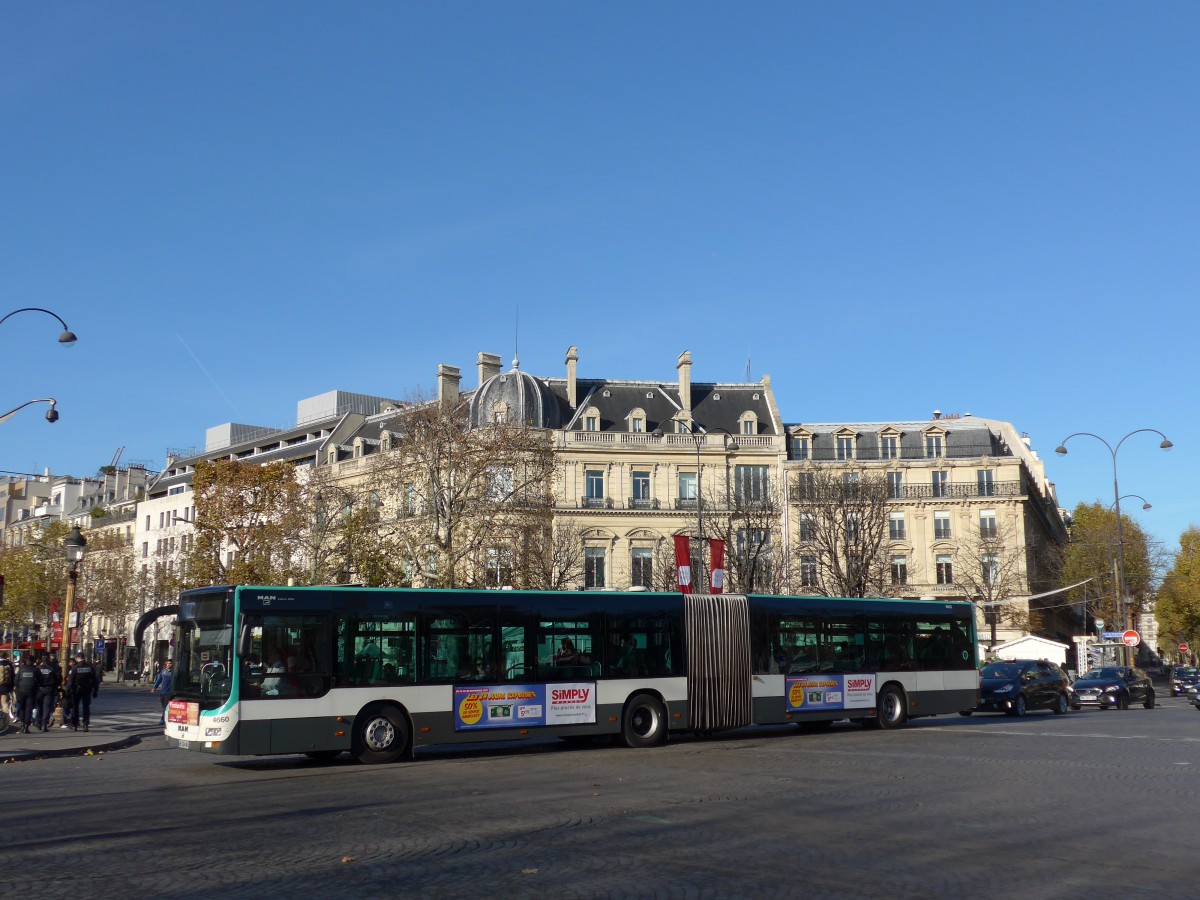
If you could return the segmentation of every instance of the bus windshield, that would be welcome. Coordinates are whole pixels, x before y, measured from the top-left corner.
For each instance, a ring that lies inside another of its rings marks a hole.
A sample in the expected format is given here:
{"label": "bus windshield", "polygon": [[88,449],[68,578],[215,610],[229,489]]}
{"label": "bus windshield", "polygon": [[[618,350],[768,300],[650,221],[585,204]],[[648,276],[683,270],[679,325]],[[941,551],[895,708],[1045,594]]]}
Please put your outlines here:
{"label": "bus windshield", "polygon": [[221,597],[207,597],[197,602],[181,605],[174,656],[175,666],[172,688],[174,694],[186,697],[222,701],[229,697],[232,685],[231,673],[232,628],[228,620],[228,608]]}

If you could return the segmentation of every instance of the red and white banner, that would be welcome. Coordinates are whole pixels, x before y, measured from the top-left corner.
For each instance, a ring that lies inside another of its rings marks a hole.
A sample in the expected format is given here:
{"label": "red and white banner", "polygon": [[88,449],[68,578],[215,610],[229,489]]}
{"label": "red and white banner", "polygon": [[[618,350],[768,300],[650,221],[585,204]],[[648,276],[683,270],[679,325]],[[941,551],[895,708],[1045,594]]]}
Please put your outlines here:
{"label": "red and white banner", "polygon": [[692,594],[689,537],[685,535],[675,535],[674,539],[676,560],[678,573],[678,584],[682,594]]}
{"label": "red and white banner", "polygon": [[723,593],[725,571],[724,567],[725,541],[713,538],[710,542],[710,562],[711,574],[710,578],[711,584],[710,591],[713,595]]}

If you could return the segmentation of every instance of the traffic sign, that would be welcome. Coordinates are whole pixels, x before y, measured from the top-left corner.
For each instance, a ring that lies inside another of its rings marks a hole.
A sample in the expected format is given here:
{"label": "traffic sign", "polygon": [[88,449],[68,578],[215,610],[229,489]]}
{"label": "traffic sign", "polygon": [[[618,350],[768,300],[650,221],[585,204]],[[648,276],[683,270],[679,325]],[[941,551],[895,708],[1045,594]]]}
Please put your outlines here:
{"label": "traffic sign", "polygon": [[1140,643],[1140,634],[1135,630],[1130,629],[1124,632],[1122,636],[1122,640],[1124,644],[1130,647],[1137,647]]}
{"label": "traffic sign", "polygon": [[1189,651],[1189,647],[1187,643],[1180,643],[1178,647],[1178,652],[1182,654],[1187,654]]}

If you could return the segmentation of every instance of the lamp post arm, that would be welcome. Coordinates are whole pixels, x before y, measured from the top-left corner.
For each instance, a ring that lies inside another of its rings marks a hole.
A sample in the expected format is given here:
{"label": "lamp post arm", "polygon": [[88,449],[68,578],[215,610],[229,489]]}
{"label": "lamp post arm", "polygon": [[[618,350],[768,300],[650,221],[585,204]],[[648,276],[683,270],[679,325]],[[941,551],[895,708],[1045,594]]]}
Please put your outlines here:
{"label": "lamp post arm", "polygon": [[1113,450],[1114,455],[1118,451],[1125,440],[1134,435],[1147,432],[1157,434],[1162,438],[1164,442],[1170,443],[1165,434],[1157,429],[1151,428],[1141,428],[1130,432],[1120,439],[1115,450]]}
{"label": "lamp post arm", "polygon": [[64,332],[69,332],[69,328],[63,319],[55,313],[47,309],[34,307],[28,307],[19,309],[13,311],[0,318],[0,325],[9,318],[19,313],[30,311],[41,312],[49,315],[56,319],[62,326]]}
{"label": "lamp post arm", "polygon": [[58,414],[56,408],[57,401],[53,398],[41,398],[32,400],[26,402],[5,413],[0,414],[0,423],[4,422],[13,417],[16,413],[29,406],[38,403],[49,403],[51,408],[47,412],[47,419],[52,423],[58,419]]}

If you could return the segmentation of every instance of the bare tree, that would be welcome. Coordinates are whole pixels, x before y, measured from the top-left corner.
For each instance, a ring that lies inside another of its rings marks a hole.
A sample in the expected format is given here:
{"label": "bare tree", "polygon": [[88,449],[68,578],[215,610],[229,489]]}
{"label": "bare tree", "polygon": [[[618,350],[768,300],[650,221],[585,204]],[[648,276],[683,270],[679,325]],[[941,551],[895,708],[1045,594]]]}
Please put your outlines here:
{"label": "bare tree", "polygon": [[1025,545],[1017,540],[1017,531],[1012,522],[981,522],[978,530],[959,541],[954,558],[954,582],[961,587],[966,595],[982,607],[986,623],[990,626],[990,644],[995,646],[997,625],[1005,624],[1021,632],[1030,632],[1041,625],[1037,612],[1014,599],[1028,594]]}
{"label": "bare tree", "polygon": [[[714,493],[700,497],[707,515],[704,519],[706,538],[714,537],[724,541],[727,590],[732,592],[778,594],[785,590],[786,548],[782,545],[778,529],[782,516],[784,497],[777,479],[763,472],[766,467],[753,466],[727,476]],[[706,568],[711,573],[711,557]]]}
{"label": "bare tree", "polygon": [[791,486],[791,500],[797,512],[796,540],[793,545],[793,558],[801,578],[801,590],[806,593],[846,597],[885,596],[892,592],[888,551],[889,488],[886,479],[873,473],[813,467],[800,470]]}
{"label": "bare tree", "polygon": [[554,462],[549,436],[544,430],[502,423],[470,431],[465,406],[451,407],[427,401],[409,406],[387,425],[397,435],[391,448],[377,456],[368,480],[394,514],[381,538],[389,544],[404,571],[405,579],[419,585],[451,587],[486,583],[486,574],[478,569],[490,549],[502,549],[516,558],[547,527]]}

